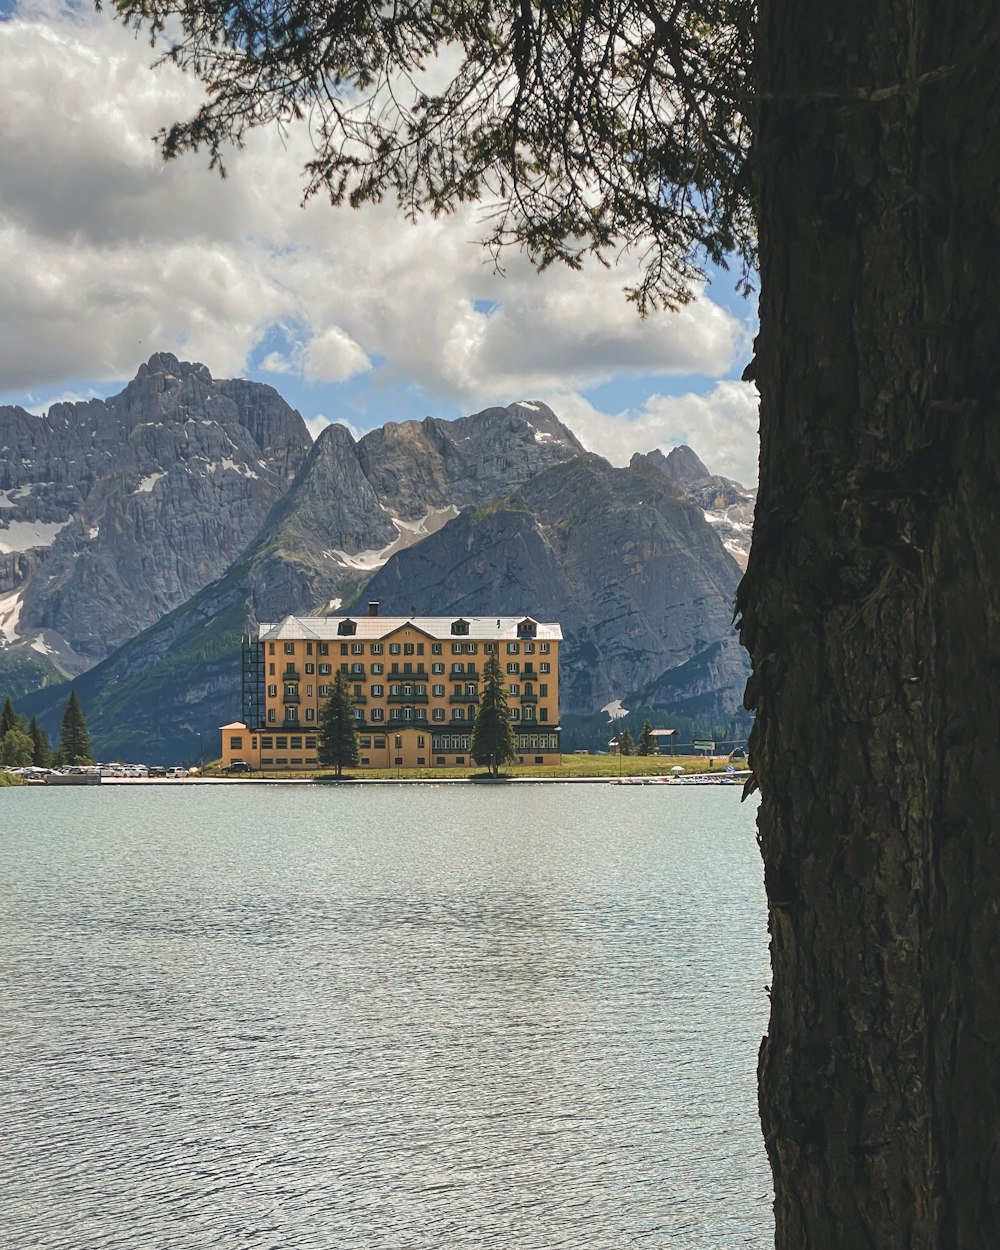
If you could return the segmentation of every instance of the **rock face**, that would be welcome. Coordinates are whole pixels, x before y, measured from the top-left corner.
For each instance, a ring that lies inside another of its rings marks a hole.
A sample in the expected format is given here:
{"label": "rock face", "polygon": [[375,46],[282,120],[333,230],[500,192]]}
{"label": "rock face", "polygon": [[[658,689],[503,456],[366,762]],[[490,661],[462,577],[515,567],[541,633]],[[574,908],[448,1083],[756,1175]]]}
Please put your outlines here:
{"label": "rock face", "polygon": [[95,663],[225,572],[257,532],[272,506],[287,492],[312,443],[303,420],[270,387],[243,381],[215,382],[204,365],[183,363],[167,353],[152,356],[122,393],[106,401],[56,405],[41,419],[17,408],[0,408],[0,446],[5,447],[0,475],[0,592],[16,598],[17,620],[0,623],[9,641],[32,642],[72,673]]}
{"label": "rock face", "polygon": [[707,520],[716,529],[726,548],[742,568],[746,569],[752,535],[756,491],[747,489],[737,482],[711,473],[690,447],[682,445],[672,449],[666,456],[658,449],[644,455],[637,452],[632,458],[631,464],[644,461],[662,473],[673,485],[680,496],[692,499],[703,509]]}
{"label": "rock face", "polygon": [[[101,750],[108,754],[156,756],[164,760],[192,758],[200,734],[214,744],[220,713],[230,718],[239,714],[239,645],[248,622],[334,608],[360,593],[372,575],[398,553],[423,540],[461,513],[582,454],[580,444],[544,405],[529,403],[489,410],[451,423],[433,419],[384,427],[355,442],[347,429],[337,424],[324,429],[309,452],[291,489],[271,512],[253,542],[222,577],[201,589],[190,601],[129,642],[77,681],[78,693]],[[65,690],[40,693],[22,704],[52,725]]]}
{"label": "rock face", "polygon": [[641,456],[627,469],[615,469],[598,456],[586,455],[538,476],[497,503],[467,512],[415,547],[400,553],[369,581],[365,591],[390,614],[528,611],[540,619],[560,619],[565,639],[561,652],[560,700],[562,712],[590,713],[616,699],[662,706],[686,705],[692,715],[729,717],[739,708],[748,669],[732,628],[733,602],[741,571],[695,503],[678,497],[668,477]]}

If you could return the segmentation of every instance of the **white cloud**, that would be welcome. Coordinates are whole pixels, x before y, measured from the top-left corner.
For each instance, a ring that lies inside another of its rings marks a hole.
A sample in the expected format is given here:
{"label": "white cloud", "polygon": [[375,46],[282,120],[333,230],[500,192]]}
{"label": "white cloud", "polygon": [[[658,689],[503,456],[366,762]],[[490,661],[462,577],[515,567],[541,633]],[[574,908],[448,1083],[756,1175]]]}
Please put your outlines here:
{"label": "white cloud", "polygon": [[303,356],[303,376],[310,382],[341,382],[370,369],[372,365],[362,347],[338,326],[333,325],[313,336],[306,347]]}
{"label": "white cloud", "polygon": [[[69,11],[34,0],[0,27],[0,95],[6,106],[0,141],[0,313],[8,330],[0,341],[0,394],[58,386],[82,377],[95,385],[127,378],[156,349],[205,362],[217,377],[245,372],[249,355],[275,325],[286,329],[287,349],[269,351],[260,367],[267,373],[334,385],[367,372],[382,386],[416,384],[432,399],[470,410],[543,392],[578,391],[624,374],[721,376],[745,350],[745,326],[706,298],[641,323],[621,292],[636,276],[633,261],[608,270],[594,264],[577,273],[557,266],[538,276],[524,257],[511,254],[500,277],[476,241],[485,229],[475,206],[409,227],[390,204],[336,212],[318,199],[301,208],[302,168],[311,153],[305,133],[256,132],[227,162],[229,177],[222,182],[200,154],[163,164],[149,136],[197,106],[198,87],[172,67],[149,68],[155,53],[105,14]],[[670,422],[652,408],[629,421]]]}
{"label": "white cloud", "polygon": [[650,396],[641,410],[610,414],[600,411],[577,393],[567,391],[539,395],[574,432],[587,449],[605,457],[614,465],[626,465],[635,452],[647,453],[657,447],[666,453],[674,446],[688,444],[711,472],[737,480],[748,486],[756,485],[758,473],[758,395],[752,384],[736,381],[721,381],[706,395]]}

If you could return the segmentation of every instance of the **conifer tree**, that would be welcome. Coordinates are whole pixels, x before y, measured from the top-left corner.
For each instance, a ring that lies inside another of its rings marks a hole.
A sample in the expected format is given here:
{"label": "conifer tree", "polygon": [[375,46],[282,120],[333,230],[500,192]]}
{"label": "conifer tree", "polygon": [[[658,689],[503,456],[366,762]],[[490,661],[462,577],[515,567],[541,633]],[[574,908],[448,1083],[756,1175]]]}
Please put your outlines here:
{"label": "conifer tree", "polygon": [[0,716],[0,740],[2,740],[11,729],[15,727],[21,727],[20,719],[17,715],[12,704],[9,695],[5,700]]}
{"label": "conifer tree", "polygon": [[36,717],[32,717],[29,727],[28,732],[33,744],[33,757],[32,762],[36,767],[47,768],[51,766],[52,760],[52,753],[49,742],[44,730],[38,722]]}
{"label": "conifer tree", "polygon": [[71,765],[88,764],[93,762],[92,749],[82,709],[74,689],[71,693],[62,717],[60,740],[57,755],[58,761],[62,766]]}
{"label": "conifer tree", "polygon": [[492,776],[498,775],[500,765],[516,757],[515,740],[507,701],[503,674],[497,656],[492,654],[487,660],[484,668],[482,693],[472,735],[471,754],[476,763],[489,766]]}
{"label": "conifer tree", "polygon": [[26,767],[32,765],[33,749],[32,738],[16,723],[0,740],[0,764],[11,767]]}
{"label": "conifer tree", "polygon": [[323,765],[335,767],[337,777],[341,777],[343,768],[357,766],[360,758],[357,725],[346,676],[343,672],[338,672],[331,692],[320,713],[318,762]]}
{"label": "conifer tree", "polygon": [[641,756],[648,756],[657,754],[656,742],[650,722],[647,719],[643,724],[638,743],[638,754]]}
{"label": "conifer tree", "polygon": [[628,729],[624,728],[619,735],[619,754],[625,756],[630,756],[634,754],[634,742]]}

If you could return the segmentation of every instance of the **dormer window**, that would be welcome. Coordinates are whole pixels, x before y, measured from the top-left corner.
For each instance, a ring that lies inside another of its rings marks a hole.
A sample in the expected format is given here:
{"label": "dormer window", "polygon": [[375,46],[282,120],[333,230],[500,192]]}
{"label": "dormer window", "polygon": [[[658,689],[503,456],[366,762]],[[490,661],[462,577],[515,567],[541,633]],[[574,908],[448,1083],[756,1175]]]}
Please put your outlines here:
{"label": "dormer window", "polygon": [[357,624],[354,620],[347,618],[338,623],[337,633],[341,636],[352,636],[356,634]]}
{"label": "dormer window", "polygon": [[517,634],[519,638],[535,638],[537,631],[537,624],[532,618],[526,618],[517,625]]}
{"label": "dormer window", "polygon": [[469,631],[469,622],[464,619],[460,618],[452,622],[451,629],[452,635],[468,635]]}

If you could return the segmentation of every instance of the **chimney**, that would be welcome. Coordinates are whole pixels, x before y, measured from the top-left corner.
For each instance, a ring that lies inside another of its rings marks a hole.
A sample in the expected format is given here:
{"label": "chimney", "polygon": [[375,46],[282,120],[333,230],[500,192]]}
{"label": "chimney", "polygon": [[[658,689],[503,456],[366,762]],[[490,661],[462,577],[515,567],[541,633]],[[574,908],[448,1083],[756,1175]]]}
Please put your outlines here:
{"label": "chimney", "polygon": [[369,601],[368,606],[368,612],[370,617],[377,617],[379,614],[380,601]]}

